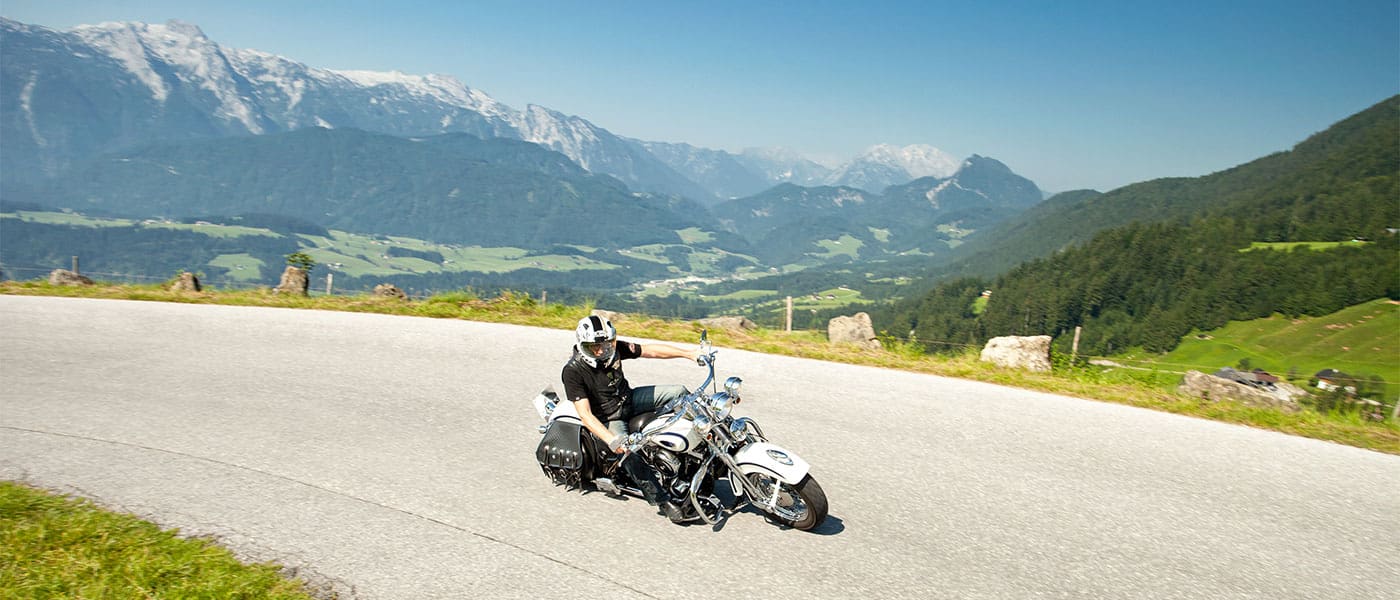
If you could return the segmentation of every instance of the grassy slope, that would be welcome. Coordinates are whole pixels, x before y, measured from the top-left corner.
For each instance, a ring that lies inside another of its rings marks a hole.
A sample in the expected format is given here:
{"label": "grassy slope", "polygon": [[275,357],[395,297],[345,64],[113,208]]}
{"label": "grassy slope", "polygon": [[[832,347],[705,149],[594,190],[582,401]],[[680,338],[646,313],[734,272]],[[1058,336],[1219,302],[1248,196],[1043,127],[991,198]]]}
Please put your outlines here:
{"label": "grassy slope", "polygon": [[1237,365],[1241,359],[1247,358],[1252,366],[1284,377],[1291,372],[1298,374],[1297,383],[1303,383],[1316,372],[1329,368],[1357,376],[1379,376],[1389,383],[1387,396],[1392,402],[1400,386],[1400,304],[1383,299],[1348,308],[1325,316],[1290,319],[1277,315],[1271,318],[1231,323],[1220,329],[1188,336],[1177,349],[1163,357],[1160,362],[1211,371],[1220,367]]}
{"label": "grassy slope", "polygon": [[174,530],[165,530],[131,516],[105,511],[86,501],[61,497],[9,482],[0,481],[0,598],[264,598],[310,600],[305,584],[283,577],[273,564],[242,565],[230,552],[205,539],[184,539]]}

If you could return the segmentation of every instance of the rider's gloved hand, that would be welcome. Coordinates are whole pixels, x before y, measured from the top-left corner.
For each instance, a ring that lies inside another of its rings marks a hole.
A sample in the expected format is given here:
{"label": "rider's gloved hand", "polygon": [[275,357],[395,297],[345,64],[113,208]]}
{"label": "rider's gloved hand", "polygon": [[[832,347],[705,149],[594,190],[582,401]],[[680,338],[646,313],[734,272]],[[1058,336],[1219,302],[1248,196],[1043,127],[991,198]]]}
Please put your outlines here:
{"label": "rider's gloved hand", "polygon": [[616,435],[609,444],[610,451],[620,454],[624,452],[628,436],[624,435]]}

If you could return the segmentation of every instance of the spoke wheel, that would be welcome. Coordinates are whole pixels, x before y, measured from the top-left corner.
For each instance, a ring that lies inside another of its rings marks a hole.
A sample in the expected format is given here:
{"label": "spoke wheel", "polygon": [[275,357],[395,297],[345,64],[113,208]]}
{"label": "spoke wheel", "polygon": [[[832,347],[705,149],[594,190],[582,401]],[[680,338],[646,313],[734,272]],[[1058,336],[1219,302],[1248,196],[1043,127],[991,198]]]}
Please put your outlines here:
{"label": "spoke wheel", "polygon": [[[760,493],[760,497],[750,499],[753,504],[761,509],[770,510],[771,501],[771,515],[781,523],[800,530],[810,530],[821,524],[826,518],[828,511],[827,499],[820,485],[809,475],[805,477],[796,485],[785,483],[772,477],[757,473],[748,474],[749,480],[754,483]],[[777,496],[774,502],[775,487]]]}

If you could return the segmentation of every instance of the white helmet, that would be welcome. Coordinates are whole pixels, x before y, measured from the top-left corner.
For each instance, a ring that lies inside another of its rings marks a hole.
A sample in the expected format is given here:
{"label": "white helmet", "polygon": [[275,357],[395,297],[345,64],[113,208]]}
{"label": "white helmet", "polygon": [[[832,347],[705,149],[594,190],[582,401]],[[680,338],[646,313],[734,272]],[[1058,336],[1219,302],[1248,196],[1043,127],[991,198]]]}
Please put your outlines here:
{"label": "white helmet", "polygon": [[583,318],[579,321],[576,330],[576,348],[582,360],[590,366],[596,368],[601,365],[606,365],[610,363],[615,353],[616,329],[607,319],[595,315]]}

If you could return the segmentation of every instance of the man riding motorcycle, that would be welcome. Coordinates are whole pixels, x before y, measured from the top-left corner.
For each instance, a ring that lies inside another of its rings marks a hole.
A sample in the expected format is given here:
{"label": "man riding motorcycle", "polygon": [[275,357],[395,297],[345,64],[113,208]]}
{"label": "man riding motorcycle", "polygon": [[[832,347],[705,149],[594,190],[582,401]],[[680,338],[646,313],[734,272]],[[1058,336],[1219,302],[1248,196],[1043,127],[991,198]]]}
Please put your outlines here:
{"label": "man riding motorcycle", "polygon": [[[701,356],[698,350],[686,350],[661,343],[638,344],[634,342],[618,342],[615,328],[608,319],[594,315],[579,320],[576,329],[576,340],[570,360],[564,365],[561,376],[566,398],[572,402],[584,425],[597,439],[607,444],[614,453],[625,453],[623,445],[628,433],[627,422],[632,416],[654,411],[660,406],[691,393],[684,385],[660,385],[631,388],[622,370],[621,361],[636,358],[685,358],[695,361]],[[685,520],[682,506],[661,488],[652,469],[637,456],[629,454],[622,459],[621,467],[637,484],[647,501],[676,524]]]}

